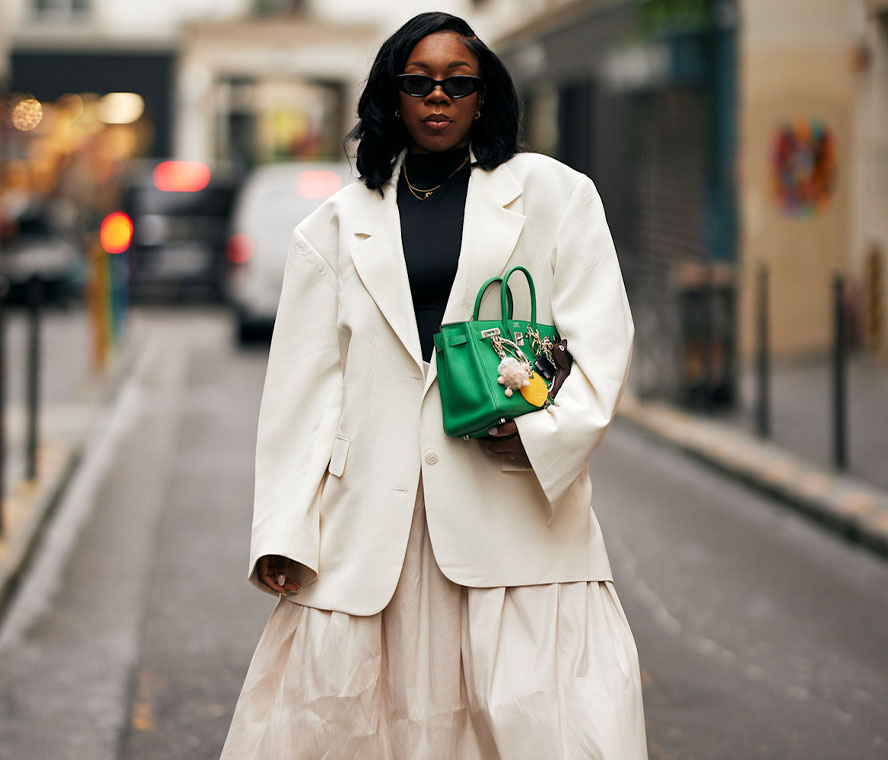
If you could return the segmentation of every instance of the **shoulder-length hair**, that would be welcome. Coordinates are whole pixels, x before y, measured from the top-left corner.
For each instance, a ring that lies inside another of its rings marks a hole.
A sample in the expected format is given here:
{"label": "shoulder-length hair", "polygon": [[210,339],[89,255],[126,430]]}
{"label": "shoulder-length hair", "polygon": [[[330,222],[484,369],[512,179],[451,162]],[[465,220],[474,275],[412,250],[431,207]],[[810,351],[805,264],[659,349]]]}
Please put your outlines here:
{"label": "shoulder-length hair", "polygon": [[479,39],[467,22],[460,18],[443,12],[427,12],[413,17],[383,43],[372,66],[358,105],[358,123],[346,137],[346,145],[353,140],[358,141],[357,166],[362,181],[371,189],[381,190],[392,175],[396,159],[407,144],[407,132],[396,113],[399,101],[395,77],[403,72],[411,50],[425,37],[436,32],[449,31],[457,33],[479,62],[479,74],[484,81],[482,114],[472,125],[470,139],[476,161],[474,165],[486,170],[492,169],[511,158],[518,150],[518,133],[521,114],[521,105],[512,78],[498,56]]}

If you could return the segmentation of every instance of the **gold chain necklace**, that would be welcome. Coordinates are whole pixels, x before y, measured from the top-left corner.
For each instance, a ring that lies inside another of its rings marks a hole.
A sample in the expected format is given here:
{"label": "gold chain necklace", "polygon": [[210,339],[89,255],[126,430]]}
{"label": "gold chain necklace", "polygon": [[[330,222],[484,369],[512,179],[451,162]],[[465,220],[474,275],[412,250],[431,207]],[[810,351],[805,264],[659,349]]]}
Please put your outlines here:
{"label": "gold chain necklace", "polygon": [[[410,183],[407,173],[406,166],[406,158],[402,165],[402,172],[409,190],[414,197],[421,201],[427,199],[438,189],[444,184],[443,182],[433,188],[427,189],[421,189],[414,186]],[[457,168],[446,178],[445,182],[450,179],[466,165],[469,159],[467,155]]]}

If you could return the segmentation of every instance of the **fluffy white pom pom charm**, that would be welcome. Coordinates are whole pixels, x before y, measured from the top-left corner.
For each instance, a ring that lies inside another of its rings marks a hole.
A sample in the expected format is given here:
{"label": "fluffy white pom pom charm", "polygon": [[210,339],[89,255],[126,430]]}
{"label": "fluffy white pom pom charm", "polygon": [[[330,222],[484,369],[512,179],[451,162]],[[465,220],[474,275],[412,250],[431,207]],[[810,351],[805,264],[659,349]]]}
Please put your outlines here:
{"label": "fluffy white pom pom charm", "polygon": [[513,357],[507,357],[502,360],[498,366],[498,383],[505,386],[505,395],[510,398],[513,394],[513,391],[529,385],[529,380],[525,368],[518,360]]}

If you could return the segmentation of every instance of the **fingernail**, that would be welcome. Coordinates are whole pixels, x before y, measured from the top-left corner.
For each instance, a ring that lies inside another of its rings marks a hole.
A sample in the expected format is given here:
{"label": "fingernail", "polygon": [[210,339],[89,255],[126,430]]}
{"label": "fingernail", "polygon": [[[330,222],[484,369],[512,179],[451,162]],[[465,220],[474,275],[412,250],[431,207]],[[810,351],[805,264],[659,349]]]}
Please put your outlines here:
{"label": "fingernail", "polygon": [[498,428],[496,427],[492,427],[488,432],[489,435],[497,435],[498,433]]}

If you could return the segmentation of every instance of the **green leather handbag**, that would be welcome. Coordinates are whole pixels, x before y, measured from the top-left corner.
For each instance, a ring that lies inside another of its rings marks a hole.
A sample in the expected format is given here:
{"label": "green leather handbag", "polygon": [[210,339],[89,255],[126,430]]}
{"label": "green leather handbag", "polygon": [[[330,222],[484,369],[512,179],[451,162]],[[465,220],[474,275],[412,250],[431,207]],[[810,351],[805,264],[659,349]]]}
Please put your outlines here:
{"label": "green leather handbag", "polygon": [[[556,328],[536,321],[536,300],[533,280],[527,268],[515,266],[502,277],[491,277],[479,288],[471,321],[444,324],[434,336],[438,381],[442,404],[444,431],[450,437],[483,438],[493,426],[545,407],[549,404],[548,392],[555,369],[552,348],[559,340]],[[529,322],[513,319],[513,302],[508,280],[516,271],[525,275],[530,291],[531,313]],[[480,321],[479,314],[482,299],[489,286],[500,282],[501,319]]]}

